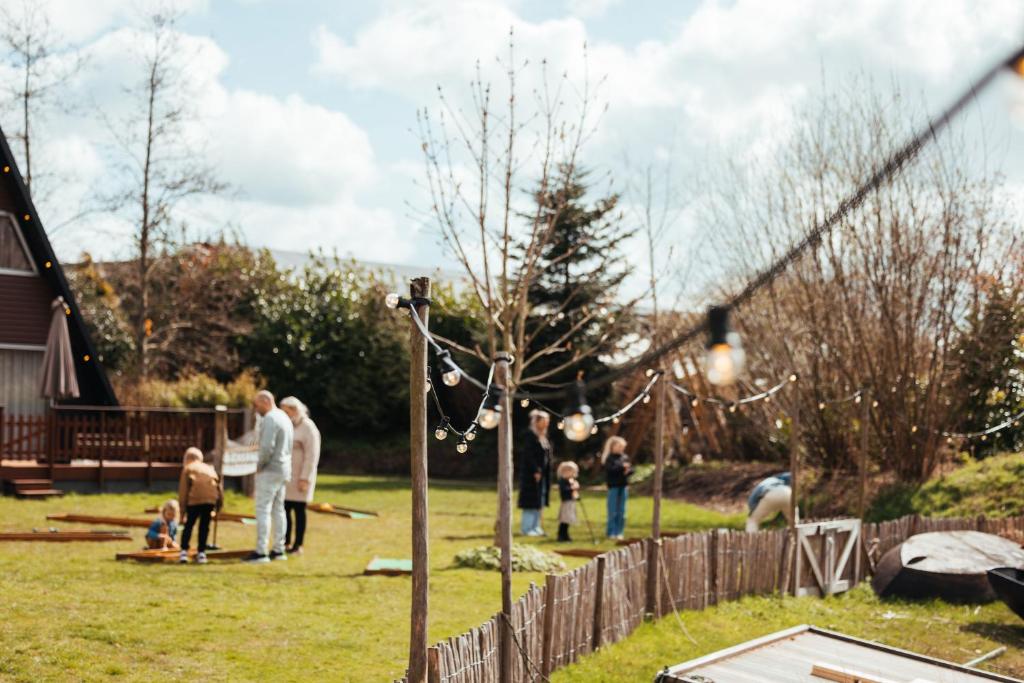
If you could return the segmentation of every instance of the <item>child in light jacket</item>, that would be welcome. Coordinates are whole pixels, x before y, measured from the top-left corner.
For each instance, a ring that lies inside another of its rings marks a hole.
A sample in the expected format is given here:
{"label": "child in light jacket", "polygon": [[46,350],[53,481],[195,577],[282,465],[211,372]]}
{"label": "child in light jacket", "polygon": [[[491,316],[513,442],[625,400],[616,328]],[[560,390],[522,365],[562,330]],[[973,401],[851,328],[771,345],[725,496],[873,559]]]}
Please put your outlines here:
{"label": "child in light jacket", "polygon": [[203,462],[203,453],[199,448],[191,447],[185,451],[182,471],[179,482],[178,500],[181,508],[185,510],[179,563],[187,563],[192,531],[198,521],[199,527],[198,543],[196,562],[204,565],[207,561],[206,553],[210,522],[215,510],[221,507],[223,494],[219,476],[213,467]]}
{"label": "child in light jacket", "polygon": [[557,541],[562,542],[571,542],[568,528],[576,523],[576,502],[579,497],[579,484],[577,479],[579,471],[578,465],[571,461],[562,461],[557,469],[558,486],[561,500],[558,519],[559,524]]}

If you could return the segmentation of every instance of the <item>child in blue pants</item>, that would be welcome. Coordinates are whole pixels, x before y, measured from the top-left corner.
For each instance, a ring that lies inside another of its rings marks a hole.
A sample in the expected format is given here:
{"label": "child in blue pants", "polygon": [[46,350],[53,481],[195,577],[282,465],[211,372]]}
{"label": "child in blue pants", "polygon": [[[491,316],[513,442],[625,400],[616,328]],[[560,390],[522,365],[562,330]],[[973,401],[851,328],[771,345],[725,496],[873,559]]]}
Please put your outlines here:
{"label": "child in blue pants", "polygon": [[628,496],[628,480],[631,473],[631,467],[628,455],[624,452],[627,444],[625,439],[619,436],[612,436],[605,443],[601,457],[601,461],[605,471],[608,491],[607,500],[607,522],[606,533],[608,538],[616,540],[624,538],[626,507]]}

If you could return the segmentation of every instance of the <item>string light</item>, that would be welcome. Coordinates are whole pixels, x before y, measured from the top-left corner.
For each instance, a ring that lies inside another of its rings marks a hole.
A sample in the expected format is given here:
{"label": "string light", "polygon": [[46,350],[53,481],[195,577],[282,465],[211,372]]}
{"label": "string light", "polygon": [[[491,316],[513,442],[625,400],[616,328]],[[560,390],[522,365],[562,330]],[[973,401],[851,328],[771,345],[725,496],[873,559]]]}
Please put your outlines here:
{"label": "string light", "polygon": [[387,308],[392,309],[397,309],[402,302],[402,298],[399,294],[394,292],[389,292],[385,297],[385,304]]}
{"label": "string light", "polygon": [[652,399],[650,395],[646,393],[643,397],[642,401],[645,405],[650,403]]}
{"label": "string light", "polygon": [[793,373],[789,375],[788,380],[792,383],[797,381],[799,376],[795,373]]}
{"label": "string light", "polygon": [[462,376],[462,372],[452,359],[449,351],[443,349],[436,353],[443,369],[442,380],[446,386],[453,387],[459,384]]}
{"label": "string light", "polygon": [[824,402],[820,402],[819,401],[818,406],[819,411],[824,411],[826,407],[826,405]]}
{"label": "string light", "polygon": [[505,392],[504,387],[490,384],[486,392],[477,417],[476,422],[481,428],[489,430],[496,428],[499,424],[501,419],[501,399]]}
{"label": "string light", "polygon": [[594,420],[591,407],[587,403],[585,395],[585,386],[582,379],[578,379],[569,393],[569,404],[563,422],[563,432],[569,440],[580,442],[584,441],[588,435],[593,434]]}
{"label": "string light", "polygon": [[735,383],[745,363],[745,356],[739,335],[728,328],[728,308],[719,306],[710,307],[708,314],[709,340],[707,347],[706,372],[709,383],[718,386],[730,386]]}
{"label": "string light", "polygon": [[465,437],[459,441],[456,447],[457,453],[464,454],[468,452],[469,446]]}
{"label": "string light", "polygon": [[590,435],[596,435],[599,433],[599,429],[597,425],[595,425],[591,427],[590,431]]}
{"label": "string light", "polygon": [[443,416],[440,424],[436,428],[434,433],[437,440],[445,440],[448,434],[450,420],[447,416]]}
{"label": "string light", "polygon": [[530,401],[528,398],[524,398],[520,400],[520,404],[522,408],[526,408],[530,406]]}
{"label": "string light", "polygon": [[471,441],[475,440],[476,436],[476,424],[474,421],[470,426],[465,433],[464,437],[466,441]]}

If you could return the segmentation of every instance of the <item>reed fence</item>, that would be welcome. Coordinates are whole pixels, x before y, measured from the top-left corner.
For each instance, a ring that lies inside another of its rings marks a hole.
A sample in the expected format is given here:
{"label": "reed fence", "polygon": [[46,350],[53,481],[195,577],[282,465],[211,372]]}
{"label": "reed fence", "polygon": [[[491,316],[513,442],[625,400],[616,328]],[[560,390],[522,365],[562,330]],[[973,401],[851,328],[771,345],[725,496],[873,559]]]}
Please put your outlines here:
{"label": "reed fence", "polygon": [[[532,585],[513,606],[513,681],[543,681],[551,673],[596,650],[627,638],[646,617],[647,565],[645,542],[638,542],[606,553],[567,573],[547,576],[543,586]],[[754,533],[720,529],[662,538],[657,554],[661,569],[658,606],[659,615],[676,610],[698,610],[746,596],[778,594],[788,590],[787,556],[791,553],[788,529],[765,530]],[[430,647],[428,659],[428,683],[499,683],[499,638],[502,616],[498,614],[479,626]],[[913,535],[930,531],[953,530],[976,530],[1024,541],[1024,516],[1003,519],[971,518],[925,518],[914,515],[890,521],[862,525],[864,551],[879,555]]]}

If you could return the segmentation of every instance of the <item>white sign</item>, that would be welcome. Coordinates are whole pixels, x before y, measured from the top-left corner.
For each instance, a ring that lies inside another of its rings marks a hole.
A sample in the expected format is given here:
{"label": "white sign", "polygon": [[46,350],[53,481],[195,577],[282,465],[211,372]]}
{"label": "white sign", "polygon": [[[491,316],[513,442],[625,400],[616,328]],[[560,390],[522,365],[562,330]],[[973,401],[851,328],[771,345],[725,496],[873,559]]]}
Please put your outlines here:
{"label": "white sign", "polygon": [[258,449],[253,449],[237,450],[233,449],[225,452],[223,460],[222,473],[224,477],[240,477],[255,474],[258,461]]}

